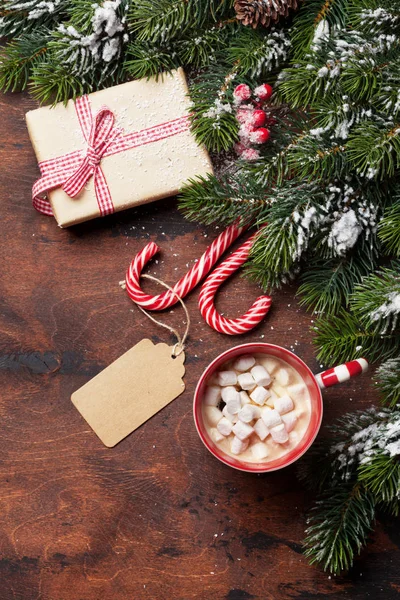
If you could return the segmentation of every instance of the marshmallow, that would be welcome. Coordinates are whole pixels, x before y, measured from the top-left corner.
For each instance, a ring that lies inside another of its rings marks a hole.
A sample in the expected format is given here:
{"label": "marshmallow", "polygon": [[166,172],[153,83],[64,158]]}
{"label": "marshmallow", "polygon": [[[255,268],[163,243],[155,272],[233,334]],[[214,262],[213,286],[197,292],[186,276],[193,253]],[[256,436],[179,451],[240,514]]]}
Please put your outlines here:
{"label": "marshmallow", "polygon": [[280,444],[286,443],[289,439],[288,433],[287,432],[283,423],[280,424],[270,429],[270,432],[272,437],[274,441]]}
{"label": "marshmallow", "polygon": [[217,430],[224,436],[228,436],[232,431],[233,426],[231,421],[225,417],[224,417],[218,422],[217,426]]}
{"label": "marshmallow", "polygon": [[286,395],[275,400],[274,406],[280,415],[281,414],[287,413],[294,409],[294,405],[292,400],[290,396]]}
{"label": "marshmallow", "polygon": [[284,388],[277,383],[275,381],[271,387],[271,390],[279,397],[287,395],[287,393],[286,388]]}
{"label": "marshmallow", "polygon": [[220,371],[217,375],[217,383],[221,386],[231,386],[236,384],[237,382],[237,376],[235,371],[231,370],[226,370],[228,371]]}
{"label": "marshmallow", "polygon": [[211,426],[216,426],[219,421],[223,418],[223,414],[222,413],[217,407],[211,406],[207,406],[204,408],[204,412],[207,420]]}
{"label": "marshmallow", "polygon": [[250,437],[254,430],[251,426],[241,421],[238,421],[232,428],[232,432],[234,433],[236,437],[243,441]]}
{"label": "marshmallow", "polygon": [[241,440],[237,437],[234,437],[231,443],[230,449],[231,453],[236,455],[240,454],[246,450],[249,444],[249,440]]}
{"label": "marshmallow", "polygon": [[222,392],[222,397],[226,404],[227,411],[231,414],[237,414],[241,408],[241,401],[239,392],[233,387],[228,387],[230,388],[226,388],[225,394],[223,389]]}
{"label": "marshmallow", "polygon": [[271,374],[280,366],[280,362],[274,358],[270,357],[267,356],[267,357],[259,359],[259,363],[266,369],[269,374]]}
{"label": "marshmallow", "polygon": [[292,412],[288,412],[287,414],[282,415],[282,420],[285,426],[287,432],[290,433],[293,429],[295,427],[297,420],[297,416],[296,414],[293,410]]}
{"label": "marshmallow", "polygon": [[268,429],[272,429],[271,428],[281,424],[282,420],[278,412],[274,409],[265,408],[261,413],[261,417],[265,424]]}
{"label": "marshmallow", "polygon": [[267,391],[264,387],[256,387],[252,392],[249,397],[257,404],[261,406],[265,403],[266,399],[270,396],[268,389]]}
{"label": "marshmallow", "polygon": [[238,415],[238,419],[245,423],[248,423],[257,418],[260,418],[261,415],[260,410],[258,407],[251,404],[247,404],[239,411]]}
{"label": "marshmallow", "polygon": [[261,460],[267,457],[269,453],[268,448],[266,444],[262,442],[257,442],[250,447],[252,454],[255,458]]}
{"label": "marshmallow", "polygon": [[238,419],[237,414],[233,414],[229,413],[227,406],[225,405],[222,411],[223,416],[227,418],[231,423],[236,423]]}
{"label": "marshmallow", "polygon": [[256,361],[254,357],[249,355],[242,355],[234,362],[233,367],[236,370],[242,372],[249,370],[255,363]]}
{"label": "marshmallow", "polygon": [[204,396],[204,401],[205,405],[212,406],[217,406],[221,398],[221,390],[219,386],[209,385],[206,389]]}
{"label": "marshmallow", "polygon": [[270,390],[269,388],[270,395],[272,400],[274,400],[278,398],[278,396],[274,391],[272,388]]}
{"label": "marshmallow", "polygon": [[270,396],[269,397],[265,403],[265,404],[271,408],[274,408],[274,403],[275,401],[278,397],[272,389],[269,389]]}
{"label": "marshmallow", "polygon": [[243,390],[251,390],[255,388],[256,387],[256,383],[253,377],[250,373],[243,373],[239,375],[238,376],[238,382]]}
{"label": "marshmallow", "polygon": [[221,393],[222,399],[225,403],[230,399],[235,397],[239,393],[238,392],[235,387],[231,386],[227,386],[227,387],[222,388]]}
{"label": "marshmallow", "polygon": [[270,384],[271,382],[271,378],[269,374],[264,367],[260,365],[257,365],[252,368],[250,372],[258,386],[266,386]]}
{"label": "marshmallow", "polygon": [[224,439],[225,439],[225,435],[224,437],[216,428],[212,428],[210,431],[210,435],[213,441],[217,443],[218,443]]}
{"label": "marshmallow", "polygon": [[251,401],[248,395],[245,391],[241,391],[240,393],[240,397],[242,406],[246,406],[245,405],[250,403]]}
{"label": "marshmallow", "polygon": [[269,435],[269,431],[266,426],[263,420],[261,418],[257,420],[253,426],[254,431],[260,439],[262,442]]}
{"label": "marshmallow", "polygon": [[289,382],[290,378],[289,370],[282,368],[280,369],[279,369],[275,375],[275,378],[278,384],[283,386],[287,386]]}
{"label": "marshmallow", "polygon": [[293,400],[301,401],[302,400],[306,400],[307,398],[307,389],[306,385],[302,383],[297,383],[299,384],[294,384],[287,387],[287,392]]}

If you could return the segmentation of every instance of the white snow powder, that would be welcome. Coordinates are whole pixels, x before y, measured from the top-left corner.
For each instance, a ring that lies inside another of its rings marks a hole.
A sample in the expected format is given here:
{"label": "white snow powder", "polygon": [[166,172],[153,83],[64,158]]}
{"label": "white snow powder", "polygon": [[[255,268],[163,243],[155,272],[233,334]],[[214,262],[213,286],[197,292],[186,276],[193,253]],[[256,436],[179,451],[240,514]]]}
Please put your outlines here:
{"label": "white snow powder", "polygon": [[[387,294],[387,295],[384,303],[376,309],[370,313],[370,319],[374,322],[382,320],[390,320],[392,331],[395,327],[400,313],[400,292],[394,291]],[[384,333],[388,329],[389,323],[388,323],[383,332]]]}
{"label": "white snow powder", "polygon": [[328,246],[332,248],[338,256],[345,254],[347,250],[351,249],[355,244],[362,230],[362,228],[353,209],[349,209],[347,212],[343,212],[338,220],[336,220],[333,224],[327,240]]}
{"label": "white snow powder", "polygon": [[319,22],[315,31],[311,46],[311,50],[315,52],[315,51],[319,50],[323,42],[327,41],[329,37],[329,25],[327,20],[323,19],[319,21]]}

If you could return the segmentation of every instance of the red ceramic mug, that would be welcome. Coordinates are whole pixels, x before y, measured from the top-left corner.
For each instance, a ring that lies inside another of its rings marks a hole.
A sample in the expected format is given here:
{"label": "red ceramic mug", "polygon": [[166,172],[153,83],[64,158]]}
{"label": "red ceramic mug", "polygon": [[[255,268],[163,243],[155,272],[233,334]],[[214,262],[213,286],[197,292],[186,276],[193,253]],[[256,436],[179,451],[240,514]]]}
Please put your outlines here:
{"label": "red ceramic mug", "polygon": [[[296,355],[283,347],[266,343],[250,343],[237,346],[219,355],[206,369],[201,376],[197,385],[194,396],[194,419],[197,431],[204,444],[211,453],[222,462],[232,467],[246,472],[261,473],[277,470],[289,465],[302,456],[309,448],[313,442],[320,428],[323,412],[323,407],[321,389],[343,382],[367,370],[368,364],[365,359],[358,359],[333,368],[316,375],[312,373],[308,366]],[[226,454],[210,437],[204,422],[202,407],[203,398],[206,385],[211,376],[223,366],[226,362],[245,354],[257,354],[269,355],[284,360],[300,374],[309,391],[311,404],[311,418],[305,433],[299,443],[285,455],[277,459],[257,463],[244,461]]]}

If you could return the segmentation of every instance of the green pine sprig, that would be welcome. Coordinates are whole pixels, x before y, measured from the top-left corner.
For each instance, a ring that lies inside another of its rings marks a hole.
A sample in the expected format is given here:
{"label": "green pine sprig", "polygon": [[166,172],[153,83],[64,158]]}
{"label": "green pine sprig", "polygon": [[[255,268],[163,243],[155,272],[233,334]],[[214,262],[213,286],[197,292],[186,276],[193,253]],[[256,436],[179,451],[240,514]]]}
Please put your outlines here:
{"label": "green pine sprig", "polygon": [[382,363],[377,370],[376,375],[376,383],[381,394],[382,403],[392,408],[394,408],[400,404],[400,357],[389,359]]}
{"label": "green pine sprig", "polygon": [[332,437],[330,441],[326,439],[318,441],[299,465],[299,476],[306,485],[319,493],[309,514],[305,542],[305,553],[311,564],[318,563],[326,570],[337,575],[351,568],[357,555],[362,551],[373,528],[376,512],[383,509],[397,515],[399,508],[400,473],[400,410],[372,409],[346,414],[329,427]]}
{"label": "green pine sprig", "polygon": [[302,273],[297,293],[300,298],[300,303],[318,314],[326,316],[338,314],[342,307],[348,307],[351,295],[356,284],[361,282],[362,278],[373,270],[377,261],[360,245],[356,253],[348,257],[334,258],[311,258],[307,262],[307,269]]}
{"label": "green pine sprig", "polygon": [[379,224],[379,229],[378,234],[388,254],[400,257],[400,198],[397,196],[391,206],[387,208]]}
{"label": "green pine sprig", "polygon": [[46,56],[49,37],[49,30],[43,27],[37,30],[34,35],[31,33],[23,33],[17,38],[12,39],[3,49],[0,64],[0,88],[5,92],[12,91],[12,92],[25,90],[32,75],[33,70],[42,62],[46,61]]}
{"label": "green pine sprig", "polygon": [[390,268],[383,268],[363,279],[361,283],[356,284],[355,288],[350,301],[351,307],[355,316],[368,331],[384,335],[387,333],[391,334],[400,333],[398,329],[398,322],[400,314],[400,261],[394,261]]}
{"label": "green pine sprig", "polygon": [[325,364],[333,365],[359,358],[364,357],[372,361],[385,360],[396,356],[400,351],[400,336],[396,333],[390,333],[382,334],[374,329],[366,329],[350,312],[343,310],[327,318],[323,316],[317,319],[312,329],[315,335],[314,342],[318,349],[317,358]]}
{"label": "green pine sprig", "polygon": [[318,563],[326,570],[336,575],[348,570],[366,542],[367,538],[373,527],[375,516],[375,505],[373,495],[360,485],[341,485],[337,490],[329,489],[317,502],[309,517],[305,541],[305,555],[309,558],[310,564]]}

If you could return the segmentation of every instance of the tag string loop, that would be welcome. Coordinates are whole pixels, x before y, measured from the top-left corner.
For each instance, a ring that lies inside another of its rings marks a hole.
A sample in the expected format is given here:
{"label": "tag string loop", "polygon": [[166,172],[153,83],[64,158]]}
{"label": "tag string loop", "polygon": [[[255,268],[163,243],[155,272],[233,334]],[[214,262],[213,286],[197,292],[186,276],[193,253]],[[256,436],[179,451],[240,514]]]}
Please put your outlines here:
{"label": "tag string loop", "polygon": [[[185,345],[184,345],[187,338],[190,326],[190,317],[186,306],[182,299],[170,286],[161,280],[149,274],[141,274],[142,277],[152,280],[169,290],[177,299],[183,307],[186,317],[186,327],[182,338],[176,329],[156,319],[147,311],[137,304],[136,305],[150,320],[174,334],[178,341],[174,346],[172,352],[172,356],[175,358],[183,352]],[[120,282],[121,287],[125,287],[125,281]]]}

